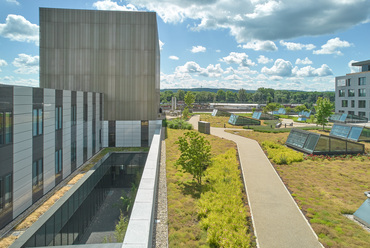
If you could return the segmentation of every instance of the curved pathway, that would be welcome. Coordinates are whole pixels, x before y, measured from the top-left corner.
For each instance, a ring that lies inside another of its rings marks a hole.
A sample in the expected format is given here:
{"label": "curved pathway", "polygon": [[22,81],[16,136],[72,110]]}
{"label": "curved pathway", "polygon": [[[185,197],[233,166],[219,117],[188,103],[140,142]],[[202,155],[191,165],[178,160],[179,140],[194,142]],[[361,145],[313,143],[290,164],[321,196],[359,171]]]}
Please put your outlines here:
{"label": "curved pathway", "polygon": [[[255,140],[250,139],[224,132],[224,128],[211,128],[211,134],[236,142],[238,150],[244,181],[253,222],[254,230],[257,240],[258,247],[265,248],[297,247],[304,248],[323,247],[318,240],[316,235],[295,202],[259,145]],[[196,130],[198,126],[199,116],[194,116],[189,120]]]}

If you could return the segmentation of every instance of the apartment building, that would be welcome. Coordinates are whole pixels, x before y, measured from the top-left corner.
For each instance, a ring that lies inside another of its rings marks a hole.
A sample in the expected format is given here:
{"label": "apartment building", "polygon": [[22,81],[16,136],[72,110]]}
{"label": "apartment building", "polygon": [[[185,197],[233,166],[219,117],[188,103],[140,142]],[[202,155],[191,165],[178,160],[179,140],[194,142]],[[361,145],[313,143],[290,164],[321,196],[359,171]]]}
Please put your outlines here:
{"label": "apartment building", "polygon": [[345,76],[340,76],[335,78],[335,111],[339,113],[344,113],[369,118],[370,116],[370,60],[352,63],[352,66],[357,66],[361,68],[359,72],[346,74]]}

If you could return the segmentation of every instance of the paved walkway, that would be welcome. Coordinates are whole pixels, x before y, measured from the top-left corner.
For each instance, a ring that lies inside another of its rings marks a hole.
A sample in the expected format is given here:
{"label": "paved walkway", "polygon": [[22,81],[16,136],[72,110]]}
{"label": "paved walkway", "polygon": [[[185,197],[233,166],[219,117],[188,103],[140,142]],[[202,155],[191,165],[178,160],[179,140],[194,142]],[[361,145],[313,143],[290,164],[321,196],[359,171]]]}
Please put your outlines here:
{"label": "paved walkway", "polygon": [[[309,248],[318,247],[322,247],[316,235],[298,207],[273,167],[256,141],[236,135],[224,132],[224,128],[211,128],[211,134],[236,142],[240,159],[244,181],[247,192],[248,200],[251,211],[254,229],[255,234],[257,238],[257,245],[261,248],[286,248],[305,247]],[[198,125],[199,116],[193,116],[190,120],[196,130]]]}

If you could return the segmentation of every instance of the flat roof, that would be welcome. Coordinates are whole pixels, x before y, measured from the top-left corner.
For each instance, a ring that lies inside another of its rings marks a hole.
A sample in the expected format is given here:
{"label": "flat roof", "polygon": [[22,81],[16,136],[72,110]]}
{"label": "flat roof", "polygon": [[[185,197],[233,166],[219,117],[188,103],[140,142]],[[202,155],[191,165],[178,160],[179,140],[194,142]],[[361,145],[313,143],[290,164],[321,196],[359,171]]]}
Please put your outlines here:
{"label": "flat roof", "polygon": [[370,60],[368,60],[364,61],[356,62],[352,63],[352,66],[357,66],[370,65]]}

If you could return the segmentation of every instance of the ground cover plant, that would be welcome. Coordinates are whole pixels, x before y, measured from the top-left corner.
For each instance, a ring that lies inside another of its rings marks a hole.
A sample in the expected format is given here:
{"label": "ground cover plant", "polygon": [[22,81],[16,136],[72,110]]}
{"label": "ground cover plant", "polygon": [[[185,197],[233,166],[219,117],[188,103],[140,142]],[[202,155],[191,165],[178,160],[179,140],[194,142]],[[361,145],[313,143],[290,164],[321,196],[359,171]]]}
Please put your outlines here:
{"label": "ground cover plant", "polygon": [[[300,162],[294,162],[289,165],[272,163],[299,206],[311,224],[312,227],[318,236],[321,243],[326,247],[369,247],[370,243],[370,237],[369,233],[356,223],[347,218],[342,214],[353,214],[361,205],[365,199],[363,192],[369,190],[370,174],[370,161],[368,155],[352,155],[330,156],[304,155],[304,160]],[[284,144],[288,133],[271,134],[243,131],[245,132],[230,131],[229,132],[257,140],[261,145],[263,141],[271,141]]]}
{"label": "ground cover plant", "polygon": [[166,122],[166,126],[172,129],[184,129],[189,130],[193,129],[193,126],[185,120],[183,119],[173,119],[171,120],[167,120]]}
{"label": "ground cover plant", "polygon": [[299,152],[293,150],[287,147],[277,143],[269,141],[263,141],[262,144],[263,149],[266,150],[269,159],[271,159],[274,163],[279,164],[290,164],[294,162],[299,162],[303,161],[303,154]]}
{"label": "ground cover plant", "polygon": [[[203,181],[201,188],[199,188],[197,183],[193,179],[191,174],[179,171],[174,164],[180,156],[180,152],[176,143],[178,137],[183,135],[186,131],[182,130],[168,129],[166,141],[166,165],[167,175],[168,207],[169,241],[169,247],[210,247],[210,240],[207,241],[207,231],[201,226],[199,222],[202,216],[199,215],[198,207],[198,203],[202,197],[201,192],[205,192],[214,187],[211,182],[211,178],[219,176],[211,176],[212,172],[207,171],[206,178],[211,177]],[[236,146],[233,142],[210,135],[203,135],[211,143],[211,156],[216,157],[231,148],[235,150]],[[246,232],[245,236],[246,240],[248,236]],[[214,168],[212,164],[209,169]],[[247,225],[247,219],[244,224]]]}

